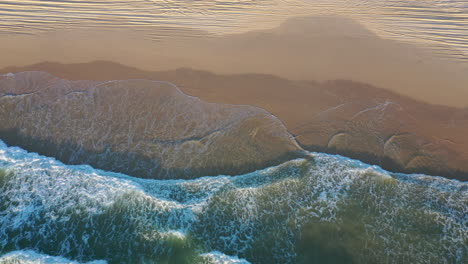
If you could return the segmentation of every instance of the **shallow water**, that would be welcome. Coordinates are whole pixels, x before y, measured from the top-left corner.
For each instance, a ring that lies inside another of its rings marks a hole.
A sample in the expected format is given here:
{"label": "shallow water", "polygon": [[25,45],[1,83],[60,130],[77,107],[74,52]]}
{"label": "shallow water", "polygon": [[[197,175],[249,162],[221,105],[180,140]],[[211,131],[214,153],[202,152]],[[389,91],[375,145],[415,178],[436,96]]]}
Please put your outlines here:
{"label": "shallow water", "polygon": [[54,159],[27,152],[17,147],[9,147],[0,142],[0,230],[0,263],[57,263],[103,261],[110,263],[361,263],[461,263],[467,258],[468,222],[467,212],[468,184],[459,181],[421,175],[391,174],[377,167],[339,156],[316,153],[308,154],[316,160],[304,159],[291,160],[280,165],[240,176],[205,177],[193,180],[147,180],[95,169],[85,165],[76,166],[64,165]]}
{"label": "shallow water", "polygon": [[308,15],[342,15],[351,17],[382,36],[395,39],[416,41],[434,48],[441,54],[466,61],[468,50],[468,3],[462,0],[433,0],[427,1],[405,0],[392,0],[388,1],[374,0],[260,0],[252,1],[232,1],[204,0],[200,1],[180,0],[153,1],[149,0],[114,1],[64,1],[52,0],[44,1],[23,0],[19,1],[0,1],[0,37],[5,38],[13,34],[24,34],[39,35],[59,30],[86,29],[108,29],[129,28],[133,30],[146,32],[148,37],[155,40],[176,35],[201,35],[200,29],[211,34],[220,34],[240,32],[258,29],[275,27],[288,17]]}

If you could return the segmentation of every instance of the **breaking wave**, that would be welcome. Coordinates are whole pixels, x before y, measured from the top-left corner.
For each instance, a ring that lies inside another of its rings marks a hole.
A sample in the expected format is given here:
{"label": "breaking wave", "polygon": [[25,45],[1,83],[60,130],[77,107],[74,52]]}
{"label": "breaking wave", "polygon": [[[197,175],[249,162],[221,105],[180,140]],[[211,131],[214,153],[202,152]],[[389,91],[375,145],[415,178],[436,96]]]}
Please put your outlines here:
{"label": "breaking wave", "polygon": [[59,161],[7,145],[0,140],[0,263],[110,263],[363,263],[462,263],[468,251],[468,183],[417,174],[395,174],[345,157],[309,152],[309,158],[291,160],[280,165],[240,176],[228,176],[204,177],[192,180],[153,180],[136,178],[121,174],[95,169],[87,165],[65,165]]}

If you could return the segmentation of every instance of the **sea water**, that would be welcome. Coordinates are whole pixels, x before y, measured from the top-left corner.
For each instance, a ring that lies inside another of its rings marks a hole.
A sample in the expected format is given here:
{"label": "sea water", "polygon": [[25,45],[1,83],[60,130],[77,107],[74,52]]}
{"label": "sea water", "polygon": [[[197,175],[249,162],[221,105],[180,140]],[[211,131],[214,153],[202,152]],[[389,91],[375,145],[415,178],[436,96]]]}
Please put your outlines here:
{"label": "sea water", "polygon": [[54,159],[8,146],[0,140],[0,263],[273,263],[463,263],[467,260],[468,240],[468,183],[418,174],[396,174],[345,157],[318,153],[309,153],[309,158],[291,160],[277,166],[238,176],[203,177],[192,180],[148,180],[95,169],[87,165],[66,165]]}

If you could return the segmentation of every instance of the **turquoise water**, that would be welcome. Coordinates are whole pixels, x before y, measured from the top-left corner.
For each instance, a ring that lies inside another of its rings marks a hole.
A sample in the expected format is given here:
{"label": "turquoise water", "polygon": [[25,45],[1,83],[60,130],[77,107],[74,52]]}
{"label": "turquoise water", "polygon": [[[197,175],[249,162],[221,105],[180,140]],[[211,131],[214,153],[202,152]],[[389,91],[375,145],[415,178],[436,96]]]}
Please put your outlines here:
{"label": "turquoise water", "polygon": [[391,174],[377,167],[339,156],[309,152],[310,158],[291,160],[280,165],[240,176],[203,177],[195,180],[147,180],[95,169],[86,165],[70,166],[49,158],[14,147],[9,147],[0,141],[0,214],[0,263],[136,263],[463,263],[467,260],[468,240],[468,183],[422,175]]}

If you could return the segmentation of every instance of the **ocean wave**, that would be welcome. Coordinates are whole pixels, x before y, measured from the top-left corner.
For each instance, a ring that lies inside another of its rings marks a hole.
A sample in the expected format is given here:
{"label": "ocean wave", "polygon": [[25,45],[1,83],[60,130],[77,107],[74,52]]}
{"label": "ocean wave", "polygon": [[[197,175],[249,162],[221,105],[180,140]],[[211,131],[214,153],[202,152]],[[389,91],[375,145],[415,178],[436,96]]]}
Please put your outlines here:
{"label": "ocean wave", "polygon": [[[44,254],[40,254],[34,251],[30,250],[17,250],[19,251],[14,251],[6,254],[0,257],[0,263],[3,264],[80,264],[80,262],[73,261],[61,257],[51,256]],[[106,261],[92,261],[84,263],[82,264],[106,264]]]}
{"label": "ocean wave", "polygon": [[9,147],[0,141],[0,212],[0,254],[27,260],[31,250],[42,256],[57,256],[80,262],[99,260],[111,263],[152,263],[165,261],[169,263],[293,263],[315,263],[314,261],[350,262],[427,263],[462,263],[467,249],[468,230],[467,225],[468,185],[464,182],[422,175],[393,174],[372,166],[347,158],[319,153],[309,153],[312,159],[295,159],[274,167],[239,176],[204,177],[192,180],[148,180],[95,169],[86,165],[65,165],[55,159],[28,152],[18,147]]}

